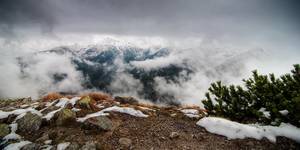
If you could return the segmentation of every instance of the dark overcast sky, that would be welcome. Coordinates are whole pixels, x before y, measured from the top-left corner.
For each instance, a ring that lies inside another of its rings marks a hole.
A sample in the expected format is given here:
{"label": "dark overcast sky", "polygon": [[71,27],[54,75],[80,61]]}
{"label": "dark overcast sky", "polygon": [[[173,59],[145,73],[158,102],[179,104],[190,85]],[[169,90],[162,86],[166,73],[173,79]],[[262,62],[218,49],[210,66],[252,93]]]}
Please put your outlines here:
{"label": "dark overcast sky", "polygon": [[172,35],[180,35],[195,36],[200,35],[217,36],[221,34],[246,34],[253,31],[260,31],[279,30],[283,32],[287,32],[291,30],[299,32],[300,20],[300,2],[289,0],[251,0],[247,1],[233,0],[212,0],[208,1],[200,0],[105,0],[11,0],[0,0],[0,18],[1,32],[5,32],[9,33],[11,28],[25,28],[30,29],[40,25],[44,31],[84,32],[113,33],[119,34]]}
{"label": "dark overcast sky", "polygon": [[259,40],[263,40],[272,44],[280,42],[284,45],[294,46],[294,49],[299,48],[300,32],[300,1],[296,0],[246,0],[244,1],[238,0],[139,0],[0,0],[0,37],[9,37],[16,34],[21,30],[30,33],[35,33],[37,30],[43,33],[86,33],[111,34],[149,36],[176,37],[204,37],[213,39],[224,38],[235,40],[251,42]]}

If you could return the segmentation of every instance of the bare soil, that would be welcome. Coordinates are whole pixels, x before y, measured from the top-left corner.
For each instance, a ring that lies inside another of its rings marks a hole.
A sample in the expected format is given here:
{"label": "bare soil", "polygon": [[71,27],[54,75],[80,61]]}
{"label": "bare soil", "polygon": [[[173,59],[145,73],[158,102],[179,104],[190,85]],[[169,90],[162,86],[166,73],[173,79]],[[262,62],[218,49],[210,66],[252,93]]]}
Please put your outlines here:
{"label": "bare soil", "polygon": [[[155,109],[155,111],[139,109],[150,116],[145,118],[136,117],[121,113],[111,112],[109,116],[113,123],[113,129],[109,131],[103,131],[95,129],[90,130],[83,128],[81,123],[77,122],[71,122],[67,125],[63,126],[57,126],[49,122],[43,123],[41,128],[36,133],[17,133],[25,139],[35,143],[43,144],[45,140],[41,140],[41,137],[47,135],[52,142],[52,145],[56,145],[63,142],[71,142],[71,145],[75,143],[81,146],[88,142],[94,141],[93,142],[97,143],[97,148],[106,150],[124,149],[119,142],[119,138],[129,138],[132,142],[131,147],[126,149],[145,150],[158,150],[162,149],[167,150],[179,150],[228,149],[232,150],[239,149],[264,149],[268,150],[277,149],[300,149],[300,144],[292,140],[282,137],[278,137],[276,143],[273,143],[266,139],[258,140],[249,138],[245,139],[229,140],[225,137],[207,132],[204,128],[196,125],[196,122],[200,119],[193,119],[189,118],[180,112],[178,107],[160,107],[152,106],[151,109]],[[6,102],[0,103],[0,110],[7,111],[13,109],[12,107],[19,108],[20,105],[33,103],[32,102],[22,101],[22,103],[14,101],[15,102]],[[83,109],[82,111],[77,113],[77,117],[84,116],[91,112]],[[170,134],[175,131],[180,136],[171,138]],[[14,118],[10,118],[0,121],[8,123],[11,122]],[[129,105],[122,105],[124,106],[138,108],[137,105]],[[40,103],[39,109],[46,107]]]}

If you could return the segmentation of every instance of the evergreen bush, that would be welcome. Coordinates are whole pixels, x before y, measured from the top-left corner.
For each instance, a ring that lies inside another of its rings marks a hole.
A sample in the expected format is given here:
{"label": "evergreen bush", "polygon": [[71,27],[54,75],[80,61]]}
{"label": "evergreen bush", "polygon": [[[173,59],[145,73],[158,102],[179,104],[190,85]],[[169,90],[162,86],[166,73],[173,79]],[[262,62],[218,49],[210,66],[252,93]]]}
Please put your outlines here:
{"label": "evergreen bush", "polygon": [[242,81],[245,83],[245,87],[230,85],[229,86],[223,85],[220,81],[211,84],[211,86],[206,94],[206,98],[203,103],[209,115],[219,116],[232,119],[233,120],[241,122],[259,122],[267,124],[279,125],[282,122],[290,123],[296,126],[300,127],[300,65],[296,64],[290,74],[286,74],[278,78],[276,78],[274,74],[264,75],[260,75],[257,71],[253,71],[252,77]]}

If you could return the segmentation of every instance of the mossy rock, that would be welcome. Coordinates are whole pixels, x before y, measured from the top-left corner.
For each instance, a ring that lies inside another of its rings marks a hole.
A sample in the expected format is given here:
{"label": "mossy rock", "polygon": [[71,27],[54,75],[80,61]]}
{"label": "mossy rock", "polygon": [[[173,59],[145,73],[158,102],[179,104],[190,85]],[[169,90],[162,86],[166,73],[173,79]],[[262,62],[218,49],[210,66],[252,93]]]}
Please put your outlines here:
{"label": "mossy rock", "polygon": [[9,125],[5,124],[0,124],[0,138],[2,138],[10,133]]}
{"label": "mossy rock", "polygon": [[42,123],[42,119],[39,115],[31,113],[32,112],[27,112],[26,115],[21,118],[17,120],[18,127],[18,131],[30,133],[32,133],[40,129],[40,127]]}
{"label": "mossy rock", "polygon": [[113,128],[113,124],[111,120],[108,117],[104,116],[100,116],[96,117],[93,117],[86,120],[83,125],[85,126],[82,126],[86,129],[96,129],[103,130],[107,131],[112,129]]}
{"label": "mossy rock", "polygon": [[75,121],[76,119],[76,113],[70,109],[63,109],[61,110],[55,114],[55,117],[54,115],[56,125],[66,125]]}
{"label": "mossy rock", "polygon": [[95,109],[91,106],[96,102],[89,96],[86,96],[82,98],[76,103],[78,104],[80,108],[85,109]]}

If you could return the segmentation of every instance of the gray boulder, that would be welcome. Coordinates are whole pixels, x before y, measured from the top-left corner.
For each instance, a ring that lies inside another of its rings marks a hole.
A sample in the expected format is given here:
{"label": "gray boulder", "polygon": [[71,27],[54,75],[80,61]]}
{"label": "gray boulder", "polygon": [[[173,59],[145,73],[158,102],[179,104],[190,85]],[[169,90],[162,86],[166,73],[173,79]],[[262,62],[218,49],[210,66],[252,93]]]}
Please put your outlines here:
{"label": "gray boulder", "polygon": [[18,131],[30,133],[34,132],[40,129],[40,127],[42,123],[42,119],[39,115],[31,113],[32,112],[27,112],[24,116],[16,121],[18,125]]}
{"label": "gray boulder", "polygon": [[95,117],[87,119],[84,123],[84,127],[88,129],[96,129],[94,128],[98,129],[108,131],[106,130],[111,130],[113,126],[113,123],[112,122],[108,117],[104,116],[97,116],[99,117]]}
{"label": "gray boulder", "polygon": [[56,121],[55,120],[56,125],[64,125],[69,124],[75,121],[76,119],[76,113],[70,109],[63,109],[59,111],[60,112],[55,113],[54,117]]}

